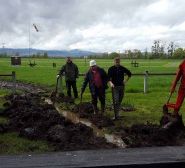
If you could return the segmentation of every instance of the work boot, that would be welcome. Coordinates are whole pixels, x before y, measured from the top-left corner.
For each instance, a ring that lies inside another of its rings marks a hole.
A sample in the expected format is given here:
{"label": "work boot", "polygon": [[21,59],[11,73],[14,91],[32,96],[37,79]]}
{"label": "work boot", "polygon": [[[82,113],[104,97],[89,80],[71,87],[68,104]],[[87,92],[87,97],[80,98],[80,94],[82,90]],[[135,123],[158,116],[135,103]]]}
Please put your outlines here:
{"label": "work boot", "polygon": [[102,105],[101,103],[101,115],[104,115],[105,109],[105,105]]}
{"label": "work boot", "polygon": [[120,118],[120,105],[119,104],[115,104],[115,110],[114,108],[115,116],[115,120],[119,120]]}
{"label": "work boot", "polygon": [[121,119],[119,113],[119,112],[116,108],[115,113],[115,118],[114,116],[113,120],[120,120]]}
{"label": "work boot", "polygon": [[97,105],[93,105],[94,114],[98,114],[98,110]]}

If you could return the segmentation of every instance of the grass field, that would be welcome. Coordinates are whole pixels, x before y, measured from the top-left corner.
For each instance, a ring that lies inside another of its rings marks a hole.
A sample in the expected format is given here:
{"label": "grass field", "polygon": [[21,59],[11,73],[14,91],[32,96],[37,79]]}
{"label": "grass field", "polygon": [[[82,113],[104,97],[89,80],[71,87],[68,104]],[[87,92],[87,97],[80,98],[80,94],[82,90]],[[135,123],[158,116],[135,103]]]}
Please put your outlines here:
{"label": "grass field", "polygon": [[[148,83],[149,87],[147,95],[143,93],[143,76],[133,76],[129,81],[126,86],[126,92],[125,97],[123,103],[130,104],[136,108],[137,110],[133,112],[123,114],[125,117],[124,123],[127,125],[131,125],[134,123],[145,123],[146,121],[154,123],[158,123],[161,116],[162,108],[163,104],[167,101],[169,93],[170,85],[175,76],[149,76]],[[56,75],[60,69],[61,65],[65,64],[65,59],[34,59],[37,65],[34,67],[30,67],[28,64],[30,60],[26,58],[22,58],[22,65],[20,66],[14,67],[10,65],[10,58],[0,58],[0,74],[7,74],[12,72],[10,71],[15,71],[17,80],[26,82],[39,84],[54,88],[56,81]],[[151,73],[175,73],[181,60],[137,60],[139,63],[139,67],[131,67],[131,60],[124,59],[121,64],[130,69],[132,73],[143,73],[148,70]],[[83,59],[74,59],[73,61],[78,65],[80,73],[85,73],[89,67],[88,60],[86,64]],[[113,64],[113,60],[109,59],[97,59],[97,64],[102,67],[106,70]],[[90,101],[91,99],[88,87],[87,87],[82,100]],[[109,87],[106,94],[107,98],[106,102],[109,106],[111,103],[111,92]],[[79,92],[83,81],[83,77],[79,77],[77,83]],[[172,97],[171,101],[175,103],[176,93]],[[51,67],[53,62],[55,62],[57,66],[56,68]],[[181,109],[182,114],[185,109],[185,105]],[[113,115],[112,113],[108,115]]]}

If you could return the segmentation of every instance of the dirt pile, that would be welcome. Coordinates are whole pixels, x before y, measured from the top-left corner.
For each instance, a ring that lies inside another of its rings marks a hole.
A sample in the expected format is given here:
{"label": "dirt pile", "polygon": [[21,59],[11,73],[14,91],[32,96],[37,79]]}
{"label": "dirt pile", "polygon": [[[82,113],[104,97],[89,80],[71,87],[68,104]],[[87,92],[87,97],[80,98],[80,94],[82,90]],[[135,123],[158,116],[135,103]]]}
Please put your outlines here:
{"label": "dirt pile", "polygon": [[175,127],[168,129],[161,128],[159,125],[147,124],[148,125],[141,124],[139,125],[133,125],[132,127],[128,128],[120,128],[120,133],[124,142],[129,146],[127,147],[138,147],[165,146],[185,145],[185,130],[182,128]]}
{"label": "dirt pile", "polygon": [[6,108],[2,114],[9,117],[9,123],[6,130],[11,131],[11,130],[19,132],[20,136],[25,136],[32,139],[42,139],[47,140],[54,145],[56,150],[69,150],[92,149],[109,148],[113,148],[116,146],[106,142],[104,138],[95,137],[92,129],[84,125],[80,124],[74,124],[67,120],[58,113],[53,106],[54,105],[49,105],[43,101],[38,94],[27,93],[29,94],[15,95],[7,96],[6,99],[10,102],[5,104]]}
{"label": "dirt pile", "polygon": [[106,114],[102,116],[101,114],[95,115],[94,116],[94,112],[92,104],[88,102],[82,102],[84,103],[79,103],[79,104],[74,106],[72,110],[73,112],[78,113],[80,118],[87,118],[89,120],[95,125],[99,128],[114,126],[114,122],[108,117],[106,117]]}
{"label": "dirt pile", "polygon": [[[93,112],[92,104],[87,102],[85,103],[81,103],[74,108],[74,111],[79,114],[81,118],[87,118],[94,124],[99,128],[108,127],[114,131],[112,132],[122,137],[122,139],[127,145],[127,147],[139,147],[160,146],[166,146],[171,145],[169,146],[180,145],[185,145],[185,131],[184,126],[182,121],[182,117],[179,118],[178,121],[171,125],[170,125],[168,129],[164,129],[159,125],[149,124],[151,123],[145,124],[139,124],[128,127],[120,126],[122,127],[116,127],[114,123],[110,118],[99,115],[94,115]],[[164,122],[168,122],[165,117],[161,117],[163,118],[160,120],[164,120]]]}
{"label": "dirt pile", "polygon": [[62,93],[58,93],[60,94],[53,92],[52,92],[50,96],[50,98],[52,102],[56,102],[70,104],[74,104],[74,98],[67,96],[66,96]]}
{"label": "dirt pile", "polygon": [[8,126],[5,124],[0,124],[0,133],[6,133],[8,129]]}

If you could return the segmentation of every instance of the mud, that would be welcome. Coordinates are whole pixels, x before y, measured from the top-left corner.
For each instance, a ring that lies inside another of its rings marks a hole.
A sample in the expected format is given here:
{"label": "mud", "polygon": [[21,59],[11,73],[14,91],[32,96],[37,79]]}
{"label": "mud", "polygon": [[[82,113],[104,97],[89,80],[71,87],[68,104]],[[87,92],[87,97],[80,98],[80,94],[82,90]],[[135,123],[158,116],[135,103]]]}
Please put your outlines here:
{"label": "mud", "polygon": [[123,127],[119,129],[118,134],[120,134],[121,135],[123,140],[127,145],[127,147],[142,147],[161,146],[168,146],[185,145],[185,132],[184,128],[175,126],[167,129],[165,129],[158,125],[149,124],[143,125],[145,124],[141,124],[139,125],[134,125],[131,127],[123,128]]}
{"label": "mud", "polygon": [[[28,93],[27,94],[6,96],[8,103],[5,103],[6,108],[1,115],[7,116],[9,118],[9,122],[7,126],[6,131],[17,131],[20,135],[32,139],[41,139],[46,140],[55,146],[55,150],[77,150],[86,149],[115,148],[116,146],[112,144],[106,142],[105,138],[95,137],[92,130],[93,129],[81,124],[74,124],[67,120],[58,113],[55,109],[53,105],[49,105],[42,100],[42,98],[38,94]],[[1,132],[5,131],[3,128]],[[1,131],[1,126],[0,129]]]}
{"label": "mud", "polygon": [[0,133],[6,133],[8,129],[8,125],[4,124],[0,124]]}
{"label": "mud", "polygon": [[74,106],[71,110],[76,113],[78,113],[80,118],[87,118],[89,120],[95,125],[99,128],[114,126],[114,122],[108,117],[106,117],[105,113],[104,115],[100,114],[100,113],[95,115],[94,112],[93,108],[91,103],[87,102],[84,102]]}
{"label": "mud", "polygon": [[[179,121],[169,126],[169,128],[164,129],[161,127],[169,122],[165,117],[162,117],[161,121],[162,125],[144,124],[132,125],[134,126],[128,127],[123,127],[125,126],[120,127],[116,126],[112,119],[108,117],[100,115],[94,115],[92,104],[88,102],[84,102],[77,105],[70,105],[71,109],[68,109],[78,114],[81,118],[85,118],[87,119],[99,128],[104,128],[111,129],[113,134],[115,134],[122,137],[122,139],[127,146],[128,147],[142,147],[163,146],[168,146],[185,145],[185,133],[184,126],[182,120],[182,116]],[[130,110],[126,109],[126,111],[130,111]]]}
{"label": "mud", "polygon": [[74,104],[74,98],[67,96],[66,96],[62,93],[59,94],[54,91],[53,91],[50,96],[51,101],[55,103],[57,102],[60,103],[67,103],[64,105],[70,104]]}
{"label": "mud", "polygon": [[[58,113],[53,106],[45,103],[41,98],[40,93],[40,89],[28,86],[27,91],[29,92],[35,89],[35,93],[30,93],[19,95],[11,96],[7,97],[7,101],[4,105],[7,109],[1,114],[9,117],[9,125],[0,125],[0,133],[2,133],[13,130],[19,132],[20,136],[25,136],[32,139],[42,139],[47,140],[54,145],[56,150],[68,150],[91,149],[110,148],[114,148],[115,146],[106,142],[104,138],[98,138],[94,136],[92,128],[90,128],[81,124],[74,124],[60,115]],[[181,121],[176,125],[172,125],[167,129],[162,128],[160,125],[149,124],[139,124],[128,127],[121,126],[119,127],[114,125],[114,122],[109,118],[105,116],[98,115],[94,115],[93,110],[91,103],[85,102],[78,104],[79,105],[74,104],[74,100],[66,96],[62,95],[57,95],[56,101],[62,103],[65,108],[78,114],[82,118],[86,118],[99,128],[107,127],[119,136],[121,136],[123,141],[127,144],[127,147],[139,147],[162,146],[168,146],[185,145],[185,131]],[[165,118],[161,118],[161,123],[165,124],[169,121]],[[131,111],[135,109],[128,109],[125,111]]]}
{"label": "mud", "polygon": [[[95,125],[99,128],[103,128],[107,127],[107,129],[111,129],[113,134],[115,134],[122,137],[122,139],[127,146],[128,147],[139,147],[164,146],[185,145],[185,132],[184,125],[182,121],[182,116],[178,118],[177,122],[174,122],[164,129],[163,126],[169,122],[170,122],[166,117],[162,117],[161,121],[161,125],[154,125],[149,123],[147,124],[142,124],[134,125],[130,127],[123,127],[125,126],[117,127],[114,121],[109,118],[104,115],[105,116],[99,115],[94,115],[92,104],[88,102],[84,102],[77,105],[74,105],[70,110],[76,113],[78,113],[81,118],[85,118],[89,120]],[[125,108],[124,110],[128,112],[128,111],[132,111],[136,109],[133,108]]]}

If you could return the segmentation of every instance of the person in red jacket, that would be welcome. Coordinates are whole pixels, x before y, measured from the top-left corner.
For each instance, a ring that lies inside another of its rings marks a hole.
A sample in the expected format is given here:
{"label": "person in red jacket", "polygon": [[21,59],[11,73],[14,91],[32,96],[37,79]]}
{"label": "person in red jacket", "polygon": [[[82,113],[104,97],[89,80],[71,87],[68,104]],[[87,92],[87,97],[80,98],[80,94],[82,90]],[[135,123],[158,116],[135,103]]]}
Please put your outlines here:
{"label": "person in red jacket", "polygon": [[179,68],[176,74],[175,80],[173,81],[170,91],[172,93],[174,92],[178,81],[181,80],[178,92],[178,94],[175,105],[174,110],[174,111],[173,115],[175,116],[179,116],[179,111],[181,107],[185,97],[185,60],[183,60],[179,66]]}
{"label": "person in red jacket", "polygon": [[98,98],[101,104],[101,115],[103,115],[105,110],[105,90],[108,88],[107,84],[108,80],[107,74],[103,68],[98,67],[95,60],[91,60],[90,63],[90,68],[86,74],[84,80],[81,90],[81,96],[85,90],[86,87],[89,82],[89,87],[91,94],[92,99],[92,103],[95,115],[96,114],[98,114],[98,110],[97,106],[98,100]]}

